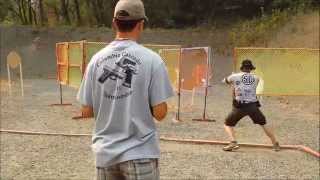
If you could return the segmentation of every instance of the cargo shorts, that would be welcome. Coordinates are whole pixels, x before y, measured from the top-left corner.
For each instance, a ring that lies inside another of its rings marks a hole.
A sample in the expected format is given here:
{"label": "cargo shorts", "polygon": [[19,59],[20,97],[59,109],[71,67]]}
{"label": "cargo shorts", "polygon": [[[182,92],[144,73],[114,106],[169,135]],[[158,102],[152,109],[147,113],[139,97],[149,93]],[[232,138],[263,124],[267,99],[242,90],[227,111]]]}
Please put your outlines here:
{"label": "cargo shorts", "polygon": [[233,108],[231,112],[230,112],[225,120],[225,125],[233,127],[244,117],[247,116],[249,116],[253,122],[253,123],[261,125],[265,125],[266,123],[266,119],[263,113],[260,111],[259,106],[260,106],[259,103],[250,103],[248,104],[242,105],[241,107],[237,107],[233,106]]}

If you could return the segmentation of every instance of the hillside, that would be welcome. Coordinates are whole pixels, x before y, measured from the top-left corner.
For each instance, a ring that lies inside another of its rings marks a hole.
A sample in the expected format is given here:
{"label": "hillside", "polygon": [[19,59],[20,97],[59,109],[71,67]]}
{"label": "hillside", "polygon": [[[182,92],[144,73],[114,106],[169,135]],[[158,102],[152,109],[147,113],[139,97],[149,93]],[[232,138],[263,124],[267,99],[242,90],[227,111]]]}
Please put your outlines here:
{"label": "hillside", "polygon": [[274,37],[270,38],[269,43],[268,41],[268,46],[273,47],[288,47],[292,48],[296,47],[311,48],[319,48],[319,12],[315,12],[313,13],[307,14],[294,17],[286,25],[282,27]]}

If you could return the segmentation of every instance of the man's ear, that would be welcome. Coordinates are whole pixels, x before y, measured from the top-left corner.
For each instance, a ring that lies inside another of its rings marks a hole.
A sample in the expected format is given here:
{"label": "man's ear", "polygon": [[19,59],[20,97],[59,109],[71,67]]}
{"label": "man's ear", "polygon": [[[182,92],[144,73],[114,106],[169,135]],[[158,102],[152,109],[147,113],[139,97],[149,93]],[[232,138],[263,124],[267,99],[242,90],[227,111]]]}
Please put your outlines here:
{"label": "man's ear", "polygon": [[113,30],[117,30],[118,29],[114,18],[113,17],[112,24],[112,28]]}
{"label": "man's ear", "polygon": [[142,32],[144,29],[144,21],[143,20],[138,23],[139,27],[139,30]]}

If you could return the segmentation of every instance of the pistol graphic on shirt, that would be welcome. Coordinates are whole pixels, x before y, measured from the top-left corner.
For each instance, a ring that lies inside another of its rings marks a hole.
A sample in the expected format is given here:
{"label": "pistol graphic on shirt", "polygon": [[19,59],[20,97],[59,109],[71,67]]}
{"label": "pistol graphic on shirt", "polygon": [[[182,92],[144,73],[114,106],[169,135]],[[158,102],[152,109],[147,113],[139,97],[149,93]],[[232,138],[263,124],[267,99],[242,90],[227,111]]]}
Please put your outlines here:
{"label": "pistol graphic on shirt", "polygon": [[107,66],[103,67],[103,71],[104,71],[100,77],[99,76],[98,80],[100,83],[104,83],[109,77],[111,80],[124,79],[124,81],[122,85],[126,87],[131,88],[132,79],[133,75],[136,75],[137,73],[137,69],[135,68],[136,62],[126,58],[124,58],[115,64],[122,69],[122,72],[119,72],[116,67],[116,69],[111,69],[111,68]]}
{"label": "pistol graphic on shirt", "polygon": [[99,82],[102,83],[104,83],[109,77],[111,80],[115,80],[119,78],[119,79],[123,79],[124,75],[116,70],[117,69],[110,69],[109,67],[105,66],[104,68],[103,66],[103,71],[104,71],[100,77],[98,79]]}
{"label": "pistol graphic on shirt", "polygon": [[126,74],[125,79],[122,85],[126,87],[131,88],[131,84],[133,75],[136,75],[137,73],[137,69],[135,68],[136,64],[137,63],[127,58],[125,58],[121,59],[118,63],[117,61],[116,65],[122,68],[124,73]]}

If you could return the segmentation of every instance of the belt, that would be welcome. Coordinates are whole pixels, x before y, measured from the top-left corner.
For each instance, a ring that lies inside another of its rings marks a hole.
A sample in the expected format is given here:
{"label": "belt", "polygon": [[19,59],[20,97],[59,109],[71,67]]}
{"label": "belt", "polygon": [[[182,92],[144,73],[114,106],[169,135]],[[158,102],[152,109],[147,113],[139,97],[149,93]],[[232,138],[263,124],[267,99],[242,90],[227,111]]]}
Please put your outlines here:
{"label": "belt", "polygon": [[253,102],[251,101],[238,101],[237,99],[237,102],[241,104],[245,104],[256,103],[258,101]]}

